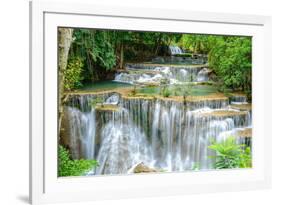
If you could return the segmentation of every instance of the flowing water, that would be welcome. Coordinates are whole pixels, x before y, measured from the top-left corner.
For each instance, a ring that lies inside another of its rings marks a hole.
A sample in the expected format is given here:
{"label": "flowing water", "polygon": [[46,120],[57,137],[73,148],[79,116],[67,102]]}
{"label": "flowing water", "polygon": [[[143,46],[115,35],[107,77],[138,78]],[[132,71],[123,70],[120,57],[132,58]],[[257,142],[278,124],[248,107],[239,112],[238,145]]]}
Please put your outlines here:
{"label": "flowing water", "polygon": [[189,65],[181,66],[166,66],[150,65],[134,64],[132,65],[128,65],[125,72],[117,73],[115,77],[115,81],[118,82],[133,84],[154,83],[159,83],[164,80],[171,84],[181,84],[187,82],[205,82],[209,80],[208,75],[209,71],[206,67],[202,66],[187,66]]}
{"label": "flowing water", "polygon": [[[116,174],[128,174],[136,164],[142,163],[157,170],[174,171],[184,171],[198,168],[202,170],[212,169],[214,165],[214,159],[209,157],[216,154],[208,148],[212,140],[219,141],[225,140],[230,136],[234,136],[241,131],[251,127],[251,112],[234,109],[231,105],[241,106],[248,103],[246,97],[242,95],[238,95],[228,98],[201,99],[197,101],[189,101],[183,102],[145,97],[123,97],[119,93],[110,91],[97,94],[74,94],[70,95],[65,111],[66,120],[68,124],[68,133],[70,153],[74,159],[96,159],[99,163],[99,167],[90,171],[87,175]],[[109,90],[114,86],[126,87],[130,84],[159,83],[164,80],[171,86],[175,86],[190,82],[201,82],[208,81],[210,70],[202,66],[163,66],[135,64],[127,66],[127,71],[116,74],[115,81],[109,83],[104,82],[96,88]],[[142,92],[158,92],[159,86],[154,87],[144,87]],[[200,91],[204,90],[203,95],[213,92],[212,88],[198,87]],[[237,137],[237,143],[250,143],[248,138]],[[173,53],[181,53],[177,48],[173,48]],[[97,102],[102,102],[102,106],[96,106]],[[196,88],[193,94],[197,93]]]}
{"label": "flowing water", "polygon": [[181,48],[177,46],[169,46],[169,49],[172,55],[181,54],[183,54],[183,52]]}
{"label": "flowing water", "polygon": [[[149,166],[160,170],[171,171],[178,171],[191,170],[199,166],[201,170],[212,169],[215,162],[208,156],[215,155],[208,147],[212,138],[218,141],[223,140],[232,135],[238,130],[251,126],[251,119],[250,112],[236,110],[229,107],[229,101],[224,99],[218,100],[203,100],[196,102],[188,102],[186,106],[181,102],[162,100],[139,98],[124,98],[116,93],[101,94],[72,95],[66,108],[67,115],[69,116],[70,132],[70,148],[72,156],[77,159],[81,158],[98,160],[100,166],[88,173],[96,175],[105,174],[126,174],[136,164],[142,162]],[[95,109],[91,102],[97,98],[102,98],[105,104],[114,105],[118,109]],[[238,140],[238,144],[245,141]],[[235,98],[235,103],[239,100]]]}

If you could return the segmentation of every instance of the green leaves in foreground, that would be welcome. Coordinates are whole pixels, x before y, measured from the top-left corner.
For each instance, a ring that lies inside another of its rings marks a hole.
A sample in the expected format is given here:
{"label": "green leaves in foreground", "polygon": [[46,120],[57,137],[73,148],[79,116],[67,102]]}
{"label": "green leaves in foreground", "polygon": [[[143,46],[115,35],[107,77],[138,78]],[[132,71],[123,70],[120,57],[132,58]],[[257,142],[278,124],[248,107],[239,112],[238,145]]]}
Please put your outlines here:
{"label": "green leaves in foreground", "polygon": [[252,166],[251,152],[250,147],[245,147],[245,145],[241,145],[236,143],[236,141],[234,137],[229,137],[224,141],[217,143],[218,142],[213,142],[209,147],[209,149],[216,151],[216,156],[211,156],[216,159],[215,166],[216,169],[237,168],[248,168]]}
{"label": "green leaves in foreground", "polygon": [[95,160],[86,160],[82,159],[78,160],[71,160],[70,157],[69,151],[63,147],[64,146],[59,145],[59,151],[58,156],[59,160],[58,165],[58,176],[81,176],[86,173],[85,172],[89,171],[93,168],[97,167],[98,166],[98,162]]}

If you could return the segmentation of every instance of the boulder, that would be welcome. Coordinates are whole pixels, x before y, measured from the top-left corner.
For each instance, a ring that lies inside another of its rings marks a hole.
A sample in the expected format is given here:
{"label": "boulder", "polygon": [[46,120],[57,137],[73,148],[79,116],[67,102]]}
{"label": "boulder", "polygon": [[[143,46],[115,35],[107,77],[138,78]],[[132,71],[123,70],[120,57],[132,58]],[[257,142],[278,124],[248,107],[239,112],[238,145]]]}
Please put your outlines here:
{"label": "boulder", "polygon": [[157,172],[157,170],[153,168],[149,167],[142,162],[138,164],[134,167],[133,168],[132,172],[135,173],[146,173]]}

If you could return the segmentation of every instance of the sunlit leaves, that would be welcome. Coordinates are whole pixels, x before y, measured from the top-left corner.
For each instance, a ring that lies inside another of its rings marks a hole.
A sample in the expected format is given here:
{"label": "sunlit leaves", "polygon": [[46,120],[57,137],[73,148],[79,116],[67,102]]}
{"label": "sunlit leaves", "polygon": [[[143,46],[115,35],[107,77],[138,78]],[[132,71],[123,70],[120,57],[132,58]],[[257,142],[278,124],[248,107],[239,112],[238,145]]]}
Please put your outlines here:
{"label": "sunlit leaves", "polygon": [[98,162],[95,160],[86,160],[82,159],[78,160],[71,160],[70,157],[69,151],[62,146],[60,144],[58,148],[59,149],[58,154],[58,160],[59,158],[58,165],[58,176],[80,176],[84,174],[94,168],[98,166]]}
{"label": "sunlit leaves", "polygon": [[71,90],[82,86],[81,82],[83,79],[82,74],[83,62],[81,58],[79,57],[73,57],[69,59],[68,62],[67,68],[63,71],[64,77],[64,89],[67,90]]}
{"label": "sunlit leaves", "polygon": [[230,137],[225,140],[220,142],[212,142],[212,144],[208,148],[215,151],[217,155],[213,156],[215,159],[215,167],[216,169],[235,168],[246,168],[251,167],[251,152],[250,147],[245,147],[245,145],[243,145],[236,143],[236,139],[234,137]]}

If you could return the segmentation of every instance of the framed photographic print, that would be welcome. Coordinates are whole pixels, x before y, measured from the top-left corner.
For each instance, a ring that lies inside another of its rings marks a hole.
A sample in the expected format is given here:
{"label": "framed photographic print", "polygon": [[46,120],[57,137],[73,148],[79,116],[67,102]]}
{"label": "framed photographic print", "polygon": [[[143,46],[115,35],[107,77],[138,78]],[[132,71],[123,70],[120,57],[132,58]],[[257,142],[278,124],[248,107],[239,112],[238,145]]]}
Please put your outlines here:
{"label": "framed photographic print", "polygon": [[31,110],[30,119],[30,199],[33,204],[74,201],[111,199],[228,191],[245,190],[270,187],[271,181],[271,60],[271,27],[270,17],[261,16],[149,9],[106,7],[89,4],[39,1],[30,3],[30,58],[30,106]]}

